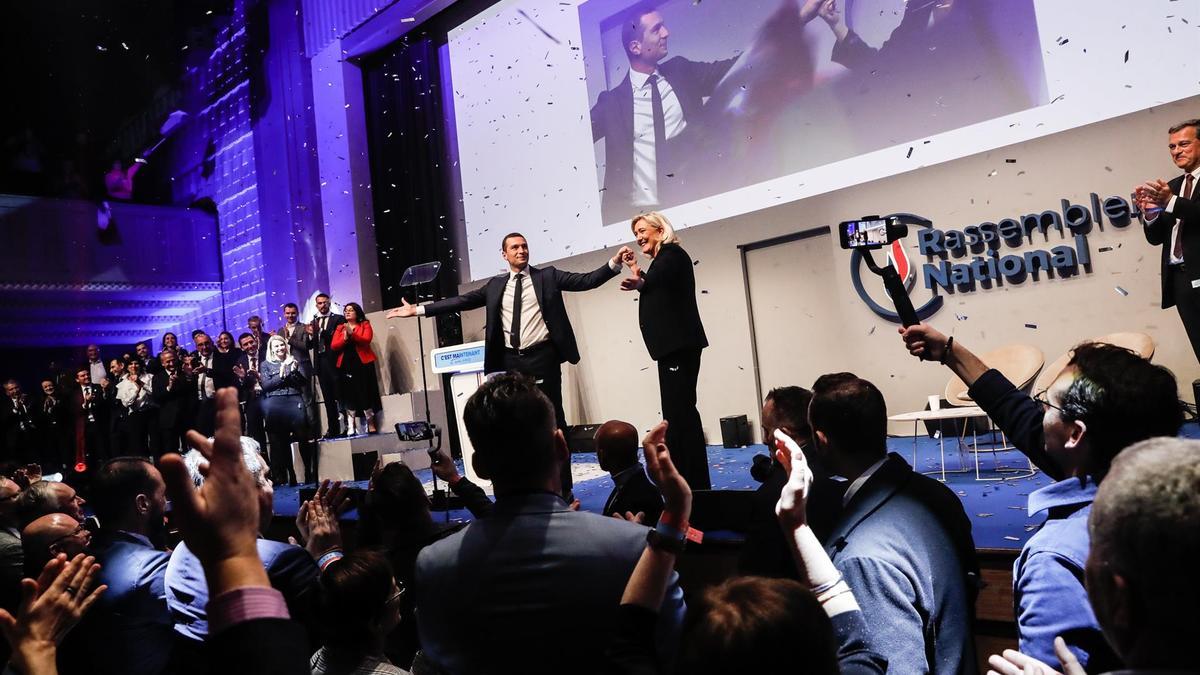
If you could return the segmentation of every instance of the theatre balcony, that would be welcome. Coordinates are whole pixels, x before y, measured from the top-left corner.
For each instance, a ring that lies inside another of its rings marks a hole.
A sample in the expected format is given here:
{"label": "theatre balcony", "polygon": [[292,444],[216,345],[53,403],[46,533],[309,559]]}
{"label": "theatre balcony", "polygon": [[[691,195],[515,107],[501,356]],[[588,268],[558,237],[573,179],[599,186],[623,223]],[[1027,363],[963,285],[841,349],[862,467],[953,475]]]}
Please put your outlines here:
{"label": "theatre balcony", "polygon": [[128,344],[168,331],[220,301],[221,271],[216,217],[199,209],[126,203],[45,198],[0,194],[0,229],[4,243],[0,250],[0,292],[4,309],[0,314],[0,348],[37,348],[51,345]]}

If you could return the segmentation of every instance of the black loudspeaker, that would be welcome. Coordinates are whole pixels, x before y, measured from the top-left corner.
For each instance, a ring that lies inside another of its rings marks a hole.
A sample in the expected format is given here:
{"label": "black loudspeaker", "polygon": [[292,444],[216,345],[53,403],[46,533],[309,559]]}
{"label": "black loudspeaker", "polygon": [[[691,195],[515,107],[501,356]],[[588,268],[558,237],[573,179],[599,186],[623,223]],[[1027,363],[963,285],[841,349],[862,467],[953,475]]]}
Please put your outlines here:
{"label": "black loudspeaker", "polygon": [[359,453],[351,453],[354,481],[365,481],[370,479],[373,470],[379,459],[377,450]]}
{"label": "black loudspeaker", "polygon": [[596,424],[570,425],[567,430],[566,439],[571,453],[586,453],[595,452],[595,443],[594,438],[596,431],[600,425]]}
{"label": "black loudspeaker", "polygon": [[[364,503],[366,492],[365,488],[357,488],[351,487],[347,489],[348,500],[352,509],[357,509]],[[317,491],[317,487],[303,487],[298,490],[299,503],[310,500],[314,497]]]}
{"label": "black loudspeaker", "polygon": [[695,490],[693,494],[693,500],[690,524],[697,529],[706,532],[718,530],[728,530],[744,532],[751,518],[754,490]]}
{"label": "black loudspeaker", "polygon": [[1193,381],[1192,385],[1193,391],[1194,400],[1196,404],[1196,410],[1198,414],[1197,416],[1200,417],[1200,379],[1198,379]]}
{"label": "black loudspeaker", "polygon": [[720,418],[720,423],[723,445],[726,448],[733,448],[744,447],[750,444],[750,429],[747,415],[739,415]]}

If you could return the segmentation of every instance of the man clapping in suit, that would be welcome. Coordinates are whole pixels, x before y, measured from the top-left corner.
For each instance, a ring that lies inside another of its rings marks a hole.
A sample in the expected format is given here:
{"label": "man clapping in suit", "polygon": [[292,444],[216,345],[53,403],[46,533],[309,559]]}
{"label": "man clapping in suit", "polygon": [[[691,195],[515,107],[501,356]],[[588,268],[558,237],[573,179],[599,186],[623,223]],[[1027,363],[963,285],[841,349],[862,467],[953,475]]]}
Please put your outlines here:
{"label": "man clapping in suit", "polygon": [[1190,119],[1169,128],[1168,146],[1173,162],[1185,173],[1168,182],[1159,179],[1136,187],[1135,197],[1145,216],[1144,234],[1149,244],[1161,246],[1162,308],[1176,307],[1196,356],[1200,360],[1200,200],[1196,200],[1196,184],[1200,179],[1200,119]]}

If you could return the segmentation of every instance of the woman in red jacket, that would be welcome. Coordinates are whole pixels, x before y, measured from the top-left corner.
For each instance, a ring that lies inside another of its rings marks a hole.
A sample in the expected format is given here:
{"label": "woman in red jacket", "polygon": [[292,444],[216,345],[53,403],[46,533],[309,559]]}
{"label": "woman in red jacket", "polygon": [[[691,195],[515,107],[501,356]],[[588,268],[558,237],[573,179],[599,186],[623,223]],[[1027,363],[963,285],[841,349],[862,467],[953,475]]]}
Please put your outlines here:
{"label": "woman in red jacket", "polygon": [[367,433],[377,433],[374,416],[382,407],[375,368],[376,357],[372,350],[373,329],[361,306],[356,303],[347,303],[343,309],[346,322],[335,330],[331,343],[331,349],[338,353],[337,366],[339,377],[338,389],[340,401],[349,418],[348,429],[351,435],[357,433],[358,417],[360,411],[365,417]]}

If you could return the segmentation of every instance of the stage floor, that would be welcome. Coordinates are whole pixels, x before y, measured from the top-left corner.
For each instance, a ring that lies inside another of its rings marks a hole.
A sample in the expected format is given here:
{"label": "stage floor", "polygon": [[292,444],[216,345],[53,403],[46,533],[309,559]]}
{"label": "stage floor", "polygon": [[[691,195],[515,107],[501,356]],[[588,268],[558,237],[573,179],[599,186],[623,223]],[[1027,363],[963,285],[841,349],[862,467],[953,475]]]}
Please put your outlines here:
{"label": "stage floor", "polygon": [[[955,438],[945,441],[947,484],[960,498],[971,521],[976,547],[980,549],[1019,549],[1043,520],[1042,516],[1031,518],[1025,513],[1028,493],[1053,482],[1040,471],[1029,477],[976,482],[974,458],[970,451],[959,454]],[[728,449],[721,446],[709,446],[708,450],[713,488],[725,490],[755,490],[759,484],[749,473],[753,456],[767,452],[764,445],[753,445],[744,448]],[[612,488],[612,481],[598,466],[594,453],[577,453],[572,456],[572,472],[575,484],[574,490],[583,510],[597,512],[601,510]],[[1009,476],[1006,470],[1021,469],[1028,475],[1028,463],[1022,454],[1013,450],[989,452],[988,437],[979,436],[981,477],[995,479]],[[920,435],[916,440],[916,465],[919,470],[940,478],[939,441]],[[298,489],[279,486],[275,488],[275,515],[293,517],[298,508]],[[913,459],[914,437],[893,437],[888,440],[889,450],[899,454],[911,463]],[[438,519],[469,520],[470,516],[465,510],[434,514]],[[1200,426],[1193,422],[1185,425],[1181,437],[1200,438]],[[429,486],[431,479],[430,471],[426,469],[415,472]],[[351,484],[365,489],[366,480]],[[357,516],[352,512],[346,515],[352,519]]]}

